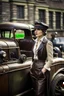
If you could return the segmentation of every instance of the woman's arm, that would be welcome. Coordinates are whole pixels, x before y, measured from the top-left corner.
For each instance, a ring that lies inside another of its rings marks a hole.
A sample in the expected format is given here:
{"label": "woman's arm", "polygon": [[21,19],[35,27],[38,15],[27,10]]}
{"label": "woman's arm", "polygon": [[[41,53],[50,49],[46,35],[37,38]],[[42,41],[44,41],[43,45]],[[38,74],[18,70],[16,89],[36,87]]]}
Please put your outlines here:
{"label": "woman's arm", "polygon": [[53,46],[52,42],[48,40],[46,47],[47,51],[47,61],[44,66],[42,70],[43,74],[44,72],[45,74],[46,70],[49,70],[51,65],[53,61]]}

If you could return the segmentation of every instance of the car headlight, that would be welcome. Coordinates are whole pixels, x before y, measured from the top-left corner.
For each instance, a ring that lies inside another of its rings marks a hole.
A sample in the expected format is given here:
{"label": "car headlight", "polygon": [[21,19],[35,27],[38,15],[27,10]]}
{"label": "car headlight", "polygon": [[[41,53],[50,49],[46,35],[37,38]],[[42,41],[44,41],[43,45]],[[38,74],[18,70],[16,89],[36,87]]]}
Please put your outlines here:
{"label": "car headlight", "polygon": [[3,52],[3,57],[6,57],[6,52]]}
{"label": "car headlight", "polygon": [[6,52],[2,50],[0,50],[0,57],[4,58],[5,56],[6,58]]}

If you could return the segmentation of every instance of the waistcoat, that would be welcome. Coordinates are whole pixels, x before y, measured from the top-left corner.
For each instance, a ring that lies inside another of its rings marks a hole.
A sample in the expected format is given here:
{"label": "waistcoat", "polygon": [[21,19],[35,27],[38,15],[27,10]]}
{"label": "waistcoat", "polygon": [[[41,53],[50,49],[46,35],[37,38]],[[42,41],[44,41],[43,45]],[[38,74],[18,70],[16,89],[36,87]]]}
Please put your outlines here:
{"label": "waistcoat", "polygon": [[[42,41],[38,49],[37,56],[38,54],[38,60],[42,60],[44,63],[47,58],[47,54],[46,45],[48,41],[47,39],[43,41]],[[34,60],[34,54],[32,50],[32,60]]]}

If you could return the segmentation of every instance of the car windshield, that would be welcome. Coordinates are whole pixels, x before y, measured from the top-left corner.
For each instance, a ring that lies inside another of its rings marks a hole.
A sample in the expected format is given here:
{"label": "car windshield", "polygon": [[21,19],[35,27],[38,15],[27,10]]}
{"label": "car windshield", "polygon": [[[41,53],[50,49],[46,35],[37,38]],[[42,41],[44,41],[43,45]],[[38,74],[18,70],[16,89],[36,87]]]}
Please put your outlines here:
{"label": "car windshield", "polygon": [[64,42],[64,37],[57,37],[56,39],[55,37],[55,42],[58,43],[59,43],[63,44]]}
{"label": "car windshield", "polygon": [[14,35],[16,39],[21,39],[19,38],[23,39],[25,37],[25,33],[24,30],[15,30],[15,35],[13,31],[9,30],[0,30],[0,38],[14,38]]}

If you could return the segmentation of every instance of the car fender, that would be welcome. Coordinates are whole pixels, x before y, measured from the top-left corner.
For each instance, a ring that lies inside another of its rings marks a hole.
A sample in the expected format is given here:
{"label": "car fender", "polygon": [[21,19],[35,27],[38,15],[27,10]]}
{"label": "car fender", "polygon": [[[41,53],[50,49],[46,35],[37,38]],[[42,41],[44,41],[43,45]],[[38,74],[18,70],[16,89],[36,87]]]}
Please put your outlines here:
{"label": "car fender", "polygon": [[51,81],[53,81],[56,76],[60,73],[64,74],[64,68],[61,68],[55,72],[52,77]]}
{"label": "car fender", "polygon": [[53,62],[51,66],[51,70],[52,72],[52,68],[57,66],[58,68],[59,65],[63,66],[63,67],[59,67],[54,73],[53,75],[52,73],[51,81],[54,79],[57,74],[62,73],[64,74],[64,62],[64,58],[62,58],[56,57],[58,58],[53,58]]}

